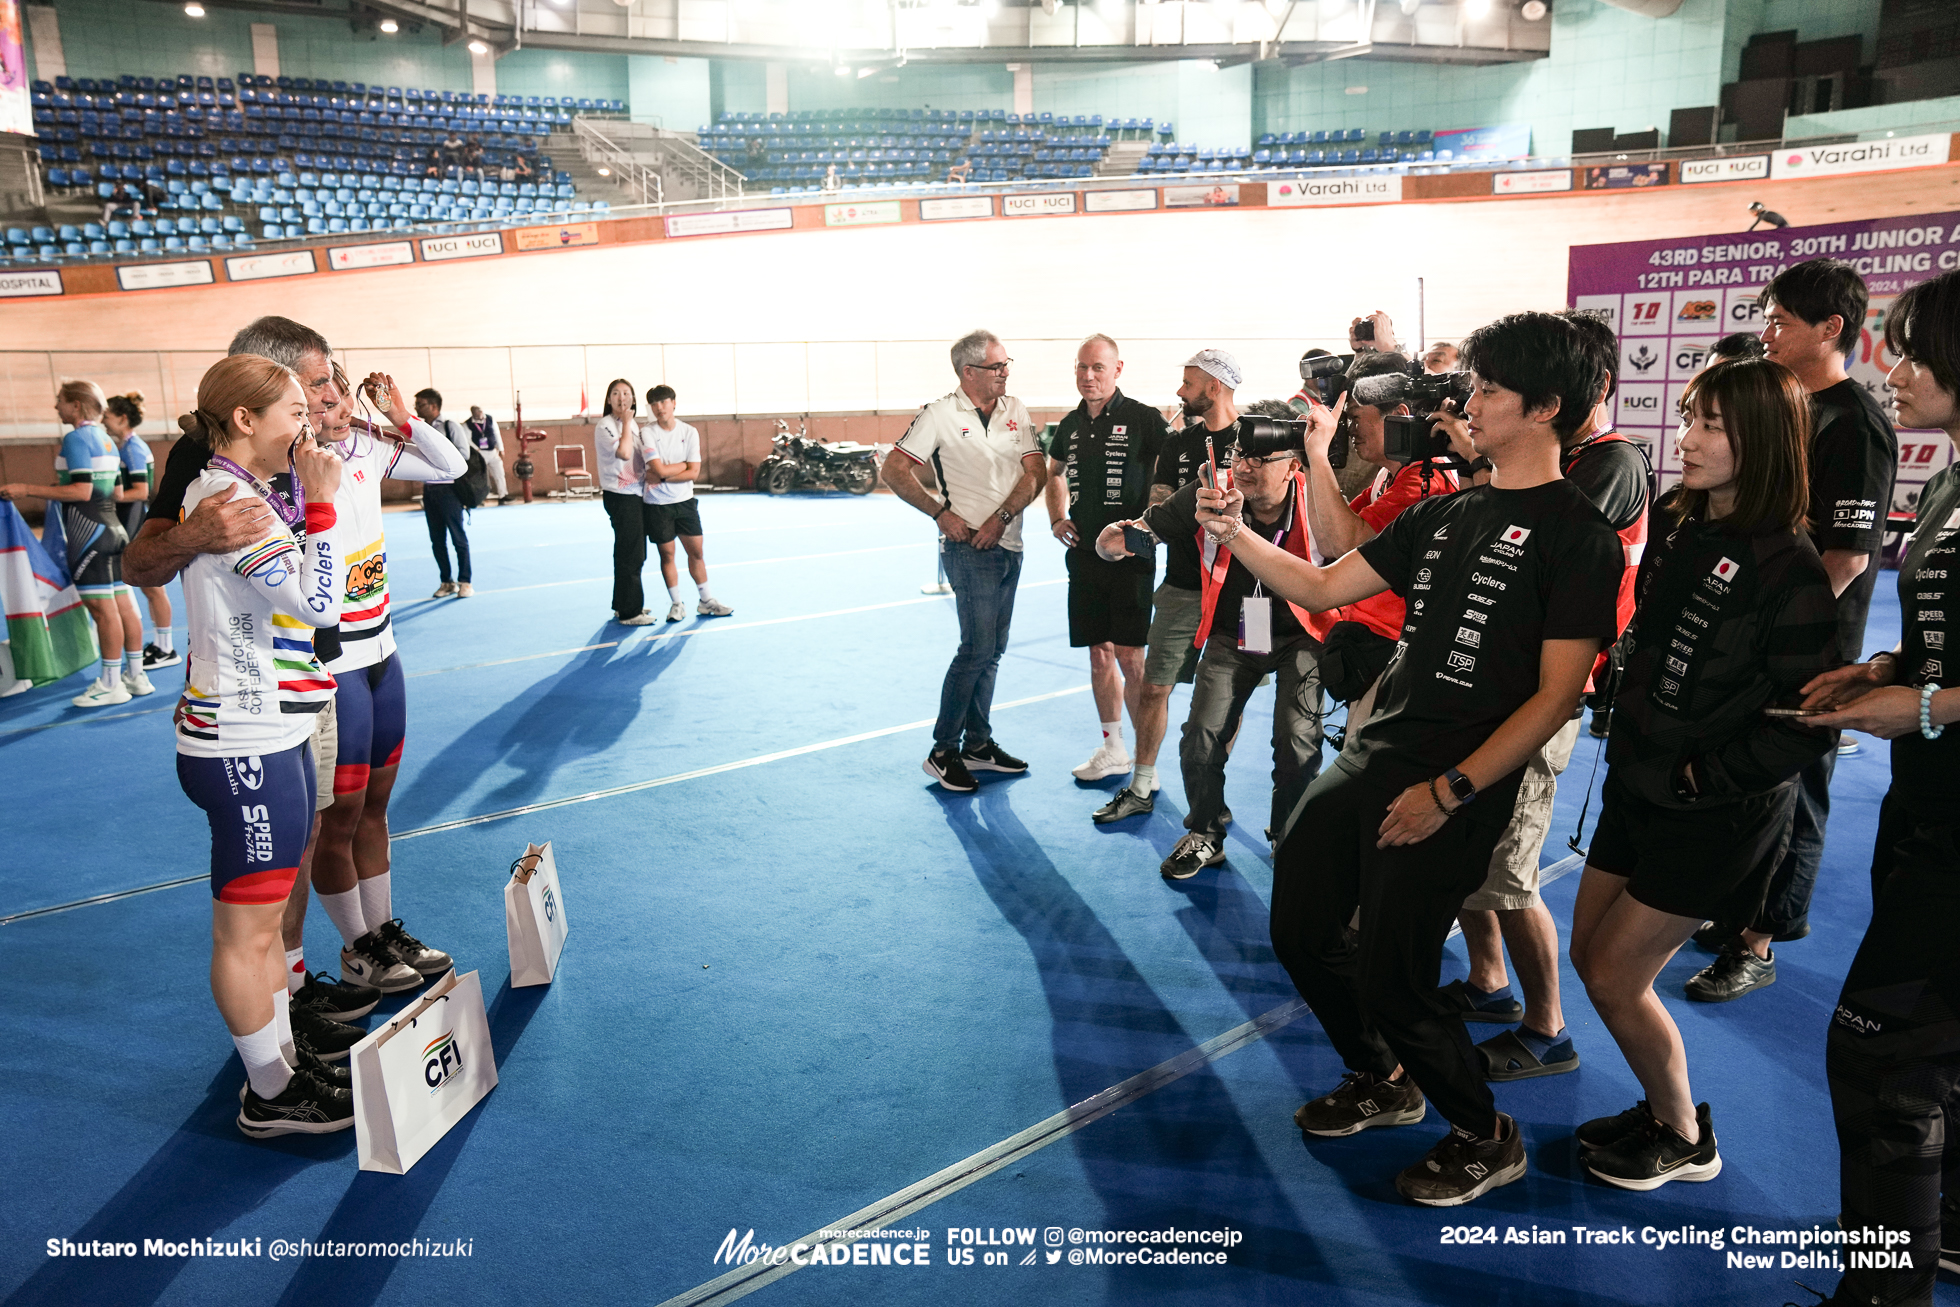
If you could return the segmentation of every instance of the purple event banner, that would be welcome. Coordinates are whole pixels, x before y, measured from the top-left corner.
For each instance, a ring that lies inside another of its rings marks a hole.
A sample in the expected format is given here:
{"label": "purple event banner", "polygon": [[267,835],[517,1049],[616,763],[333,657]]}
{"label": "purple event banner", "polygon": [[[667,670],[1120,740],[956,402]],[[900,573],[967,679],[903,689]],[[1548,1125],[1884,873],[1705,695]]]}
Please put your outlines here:
{"label": "purple event banner", "polygon": [[[1705,364],[1708,348],[1724,334],[1761,331],[1763,317],[1756,301],[1764,285],[1789,266],[1815,257],[1848,260],[1865,279],[1872,298],[1859,345],[1847,364],[1851,376],[1891,413],[1891,392],[1884,379],[1896,360],[1883,346],[1884,315],[1898,293],[1960,265],[1960,211],[1805,227],[1573,247],[1569,251],[1568,302],[1609,322],[1621,339],[1621,364],[1615,420],[1623,433],[1646,442],[1665,486],[1679,480],[1679,462],[1672,445],[1673,417],[1686,384]],[[1953,461],[1952,445],[1942,433],[1902,431],[1896,507],[1909,510],[1927,478]]]}

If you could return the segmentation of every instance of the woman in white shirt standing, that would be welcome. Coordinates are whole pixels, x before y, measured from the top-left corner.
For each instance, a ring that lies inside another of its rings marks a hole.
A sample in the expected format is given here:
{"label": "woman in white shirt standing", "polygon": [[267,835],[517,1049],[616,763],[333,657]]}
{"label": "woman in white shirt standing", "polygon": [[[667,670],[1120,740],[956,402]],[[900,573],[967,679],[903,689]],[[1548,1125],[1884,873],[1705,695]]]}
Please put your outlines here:
{"label": "woman in white shirt standing", "polygon": [[247,1136],[332,1132],[353,1125],[352,1097],[312,1055],[292,1042],[280,921],[313,820],[315,773],[307,750],[315,716],[334,694],[334,681],[314,656],[313,631],[336,623],[345,576],[333,501],[342,474],[340,457],[308,438],[306,396],[292,371],[258,355],[233,355],[212,366],[199,384],[197,410],[179,419],[180,428],[212,449],[211,463],[184,496],[185,514],[207,497],[256,492],[275,512],[266,537],[232,554],[198,554],[182,574],[189,632],[185,690],[176,710],[178,776],[185,793],[206,812],[212,832],[213,994],[248,1074],[237,1124]]}
{"label": "woman in white shirt standing", "polygon": [[595,432],[596,479],[602,491],[602,501],[613,528],[615,574],[612,604],[616,622],[632,626],[650,625],[655,620],[645,607],[641,574],[646,560],[648,535],[647,508],[641,493],[646,469],[644,435],[636,417],[636,398],[632,383],[618,378],[607,387],[605,409]]}

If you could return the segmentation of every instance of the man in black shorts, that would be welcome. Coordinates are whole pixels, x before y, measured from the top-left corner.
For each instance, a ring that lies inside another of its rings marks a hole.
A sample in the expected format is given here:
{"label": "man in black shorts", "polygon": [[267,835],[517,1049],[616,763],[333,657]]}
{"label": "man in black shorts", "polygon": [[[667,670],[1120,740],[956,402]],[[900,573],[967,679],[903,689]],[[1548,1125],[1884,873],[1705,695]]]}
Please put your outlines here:
{"label": "man in black shorts", "polygon": [[1124,366],[1115,340],[1099,333],[1081,343],[1073,375],[1082,402],[1061,420],[1049,448],[1046,502],[1053,533],[1067,548],[1070,646],[1089,650],[1092,693],[1101,723],[1101,736],[1093,756],[1073,773],[1079,780],[1094,780],[1129,771],[1132,763],[1122,737],[1122,714],[1127,704],[1133,726],[1138,725],[1146,643],[1150,626],[1154,555],[1134,556],[1113,562],[1098,557],[1093,544],[1106,524],[1138,516],[1148,503],[1150,484],[1168,429],[1157,409],[1122,393],[1116,384]]}
{"label": "man in black shorts", "polygon": [[[1838,596],[1839,656],[1844,663],[1860,662],[1866,623],[1880,568],[1879,558],[1899,459],[1896,432],[1874,398],[1845,371],[1847,359],[1860,343],[1869,293],[1857,270],[1841,260],[1819,259],[1793,265],[1763,290],[1765,356],[1791,369],[1812,397],[1809,532]],[[1695,936],[1697,943],[1721,950],[1715,962],[1686,982],[1687,997],[1704,1002],[1727,1002],[1775,981],[1775,961],[1769,945],[1801,939],[1809,933],[1808,911],[1822,859],[1836,751],[1827,751],[1800,773],[1787,847],[1780,849],[1763,905],[1752,922],[1713,923]]]}

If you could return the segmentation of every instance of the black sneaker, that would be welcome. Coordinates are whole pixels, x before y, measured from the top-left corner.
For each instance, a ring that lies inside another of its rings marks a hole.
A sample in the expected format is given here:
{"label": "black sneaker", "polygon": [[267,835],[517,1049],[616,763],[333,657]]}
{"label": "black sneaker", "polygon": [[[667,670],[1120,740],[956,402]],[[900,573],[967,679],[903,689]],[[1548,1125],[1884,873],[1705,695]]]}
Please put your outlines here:
{"label": "black sneaker", "polygon": [[1439,988],[1438,994],[1454,1008],[1463,1021],[1509,1024],[1521,1021],[1524,1015],[1523,1005],[1512,996],[1480,998],[1470,990],[1467,980],[1459,979]]}
{"label": "black sneaker", "polygon": [[1395,1187],[1406,1199],[1427,1206],[1456,1206],[1472,1201],[1490,1190],[1523,1178],[1527,1163],[1520,1133],[1514,1120],[1501,1112],[1497,1117],[1502,1139],[1479,1140],[1456,1126],[1421,1160],[1396,1176]]}
{"label": "black sneaker", "polygon": [[401,918],[395,918],[375,928],[374,933],[393,950],[396,957],[424,977],[441,976],[453,968],[453,957],[443,952],[430,948],[404,930]]}
{"label": "black sneaker", "polygon": [[236,1120],[240,1130],[248,1136],[260,1138],[287,1133],[325,1134],[348,1129],[354,1125],[354,1107],[351,1091],[323,1083],[319,1078],[304,1070],[296,1070],[287,1089],[268,1100],[249,1090]]}
{"label": "black sneaker", "polygon": [[1606,739],[1610,734],[1610,714],[1596,710],[1591,713],[1588,729],[1590,737],[1597,739]]}
{"label": "black sneaker", "polygon": [[1320,1137],[1345,1137],[1371,1127],[1420,1123],[1426,1112],[1426,1099],[1406,1074],[1400,1081],[1385,1080],[1371,1073],[1350,1071],[1329,1095],[1312,1100],[1297,1109],[1292,1119],[1304,1134]]}
{"label": "black sneaker", "polygon": [[1760,959],[1746,947],[1731,946],[1723,951],[1712,964],[1688,980],[1685,986],[1686,996],[1691,1000],[1710,1003],[1727,1002],[1775,982],[1776,976],[1774,953]]}
{"label": "black sneaker", "polygon": [[369,985],[344,982],[324,973],[308,972],[305,983],[291,997],[292,1006],[307,1006],[336,1021],[351,1021],[369,1014],[381,999],[381,990]]}
{"label": "black sneaker", "polygon": [[329,1063],[347,1060],[351,1048],[367,1037],[367,1030],[330,1019],[315,1008],[293,1005],[289,1011],[295,1045]]}
{"label": "black sneaker", "polygon": [[1582,1163],[1595,1177],[1622,1189],[1647,1192],[1673,1180],[1708,1181],[1718,1175],[1723,1168],[1706,1102],[1696,1108],[1699,1144],[1683,1138],[1676,1130],[1651,1117],[1636,1130],[1611,1146],[1591,1151],[1583,1155]]}
{"label": "black sneaker", "polygon": [[1580,1149],[1588,1151],[1611,1147],[1643,1129],[1653,1119],[1647,1100],[1640,1100],[1633,1107],[1612,1116],[1596,1118],[1586,1121],[1575,1130],[1574,1137]]}
{"label": "black sneaker", "polygon": [[1148,795],[1139,795],[1125,786],[1106,804],[1094,811],[1091,820],[1097,824],[1107,824],[1154,811],[1154,792]]}
{"label": "black sneaker", "polygon": [[371,930],[341,950],[340,960],[343,974],[354,982],[374,988],[384,995],[405,992],[419,987],[425,979],[417,970],[404,962],[375,930]]}
{"label": "black sneaker", "polygon": [[[352,1083],[351,1066],[329,1064],[295,1041],[296,1064],[293,1069],[297,1071],[306,1071],[328,1086],[351,1091]],[[240,1088],[239,1100],[243,1104],[250,1088],[248,1079]]]}
{"label": "black sneaker", "polygon": [[166,651],[153,642],[144,646],[142,653],[142,667],[146,672],[155,669],[179,664],[182,660],[181,656],[175,649]]}
{"label": "black sneaker", "polygon": [[1160,874],[1167,880],[1184,880],[1195,876],[1200,869],[1222,864],[1226,857],[1221,843],[1213,836],[1197,832],[1191,832],[1182,837],[1169,856],[1160,864]]}
{"label": "black sneaker", "polygon": [[1025,773],[1028,769],[1027,763],[1006,753],[992,740],[976,747],[967,747],[960,753],[960,759],[970,771],[989,771],[1013,774]]}
{"label": "black sneaker", "polygon": [[933,777],[943,789],[958,793],[968,793],[977,789],[977,783],[958,753],[948,749],[934,749],[921,766],[927,774]]}

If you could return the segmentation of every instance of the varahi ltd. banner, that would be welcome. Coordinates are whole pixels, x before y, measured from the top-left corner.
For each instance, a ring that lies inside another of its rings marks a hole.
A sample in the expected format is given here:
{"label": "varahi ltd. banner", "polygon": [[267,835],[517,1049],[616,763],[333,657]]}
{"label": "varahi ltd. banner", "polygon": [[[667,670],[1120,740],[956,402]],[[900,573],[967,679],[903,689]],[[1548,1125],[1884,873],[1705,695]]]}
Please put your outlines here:
{"label": "varahi ltd. banner", "polygon": [[[1753,232],[1572,247],[1569,258],[1568,301],[1612,324],[1621,339],[1621,365],[1616,420],[1623,433],[1646,441],[1665,487],[1679,480],[1679,459],[1672,446],[1679,400],[1689,380],[1704,367],[1709,346],[1725,334],[1761,331],[1762,316],[1756,300],[1765,284],[1790,265],[1819,257],[1848,260],[1864,278],[1872,298],[1860,341],[1848,365],[1852,378],[1868,389],[1890,415],[1892,394],[1884,379],[1897,359],[1883,348],[1884,317],[1893,300],[1906,289],[1960,266],[1960,211]],[[1901,467],[1893,506],[1910,512],[1927,478],[1952,462],[1952,446],[1941,432],[1899,431]]]}

